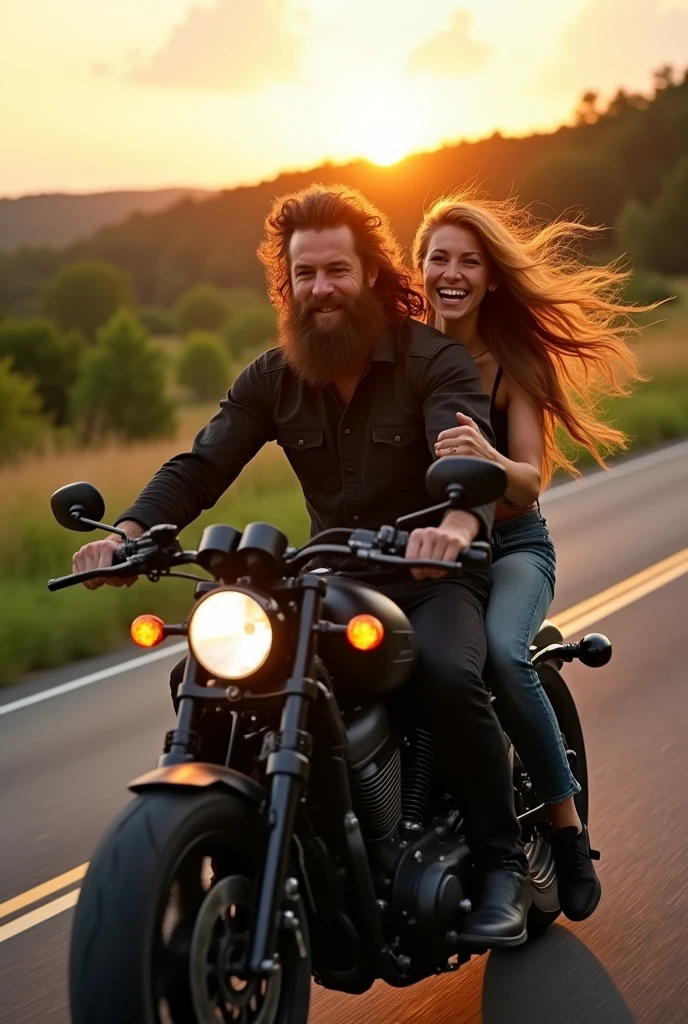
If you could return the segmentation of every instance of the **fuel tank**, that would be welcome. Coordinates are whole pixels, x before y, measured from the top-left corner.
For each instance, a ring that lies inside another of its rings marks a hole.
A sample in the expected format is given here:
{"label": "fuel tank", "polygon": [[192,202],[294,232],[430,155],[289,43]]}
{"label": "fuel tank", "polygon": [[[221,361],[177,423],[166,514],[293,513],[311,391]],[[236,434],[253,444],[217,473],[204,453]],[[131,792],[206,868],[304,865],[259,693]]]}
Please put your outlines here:
{"label": "fuel tank", "polygon": [[415,666],[417,653],[413,629],[407,617],[392,600],[374,588],[360,581],[344,577],[327,576],[327,595],[324,602],[323,619],[345,626],[357,614],[369,614],[375,616],[384,626],[384,636],[378,647],[368,651],[361,651],[354,648],[343,634],[320,634],[318,650],[332,676],[338,693],[360,696],[385,694],[399,688],[409,679]]}

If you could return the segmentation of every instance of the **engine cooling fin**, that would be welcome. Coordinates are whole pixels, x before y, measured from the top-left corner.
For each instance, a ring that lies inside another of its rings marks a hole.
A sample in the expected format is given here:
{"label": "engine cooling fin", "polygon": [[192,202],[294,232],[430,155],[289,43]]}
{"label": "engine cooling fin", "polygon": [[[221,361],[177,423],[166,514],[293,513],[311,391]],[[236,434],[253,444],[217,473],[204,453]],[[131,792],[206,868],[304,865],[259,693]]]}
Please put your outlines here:
{"label": "engine cooling fin", "polygon": [[355,805],[364,839],[369,842],[383,841],[392,835],[401,817],[402,802],[401,793],[401,761],[400,752],[397,747],[382,766],[371,764],[353,776],[352,780]]}
{"label": "engine cooling fin", "polygon": [[402,795],[402,820],[420,824],[424,821],[433,791],[435,775],[434,747],[431,733],[421,728],[417,728],[411,738],[410,748],[404,760]]}

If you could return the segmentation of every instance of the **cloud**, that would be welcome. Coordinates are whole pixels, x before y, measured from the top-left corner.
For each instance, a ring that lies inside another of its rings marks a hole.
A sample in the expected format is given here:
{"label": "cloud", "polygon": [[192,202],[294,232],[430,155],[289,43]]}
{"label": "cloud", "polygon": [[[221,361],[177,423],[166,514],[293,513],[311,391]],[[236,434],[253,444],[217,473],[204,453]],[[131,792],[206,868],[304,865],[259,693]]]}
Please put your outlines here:
{"label": "cloud", "polygon": [[487,64],[491,50],[490,46],[471,37],[472,17],[468,11],[459,10],[454,13],[453,19],[448,29],[421,43],[409,56],[408,71],[447,76],[464,76],[480,70]]}
{"label": "cloud", "polygon": [[286,0],[216,0],[211,8],[195,4],[190,7],[183,21],[175,26],[164,46],[145,63],[136,65],[130,74],[133,79],[141,83],[173,88],[223,92],[250,92],[274,80],[293,79],[297,72],[300,53],[300,41],[281,27]]}
{"label": "cloud", "polygon": [[668,63],[683,71],[688,63],[686,44],[688,37],[688,10],[657,0],[590,0],[561,36],[560,43],[540,80],[540,84],[555,92],[582,91],[586,88],[610,92],[620,87],[646,90],[651,71]]}

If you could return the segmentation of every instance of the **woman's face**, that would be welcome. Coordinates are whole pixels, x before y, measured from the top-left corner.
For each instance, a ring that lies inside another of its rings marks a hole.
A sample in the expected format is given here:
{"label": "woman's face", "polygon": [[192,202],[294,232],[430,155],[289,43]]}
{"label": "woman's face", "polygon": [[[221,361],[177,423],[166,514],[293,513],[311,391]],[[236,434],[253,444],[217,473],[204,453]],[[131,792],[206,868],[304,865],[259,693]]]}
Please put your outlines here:
{"label": "woman's face", "polygon": [[439,315],[446,321],[462,319],[472,312],[477,312],[491,281],[491,274],[487,255],[478,234],[468,226],[444,225],[435,229],[430,237],[428,252],[423,265],[423,284],[428,301]]}

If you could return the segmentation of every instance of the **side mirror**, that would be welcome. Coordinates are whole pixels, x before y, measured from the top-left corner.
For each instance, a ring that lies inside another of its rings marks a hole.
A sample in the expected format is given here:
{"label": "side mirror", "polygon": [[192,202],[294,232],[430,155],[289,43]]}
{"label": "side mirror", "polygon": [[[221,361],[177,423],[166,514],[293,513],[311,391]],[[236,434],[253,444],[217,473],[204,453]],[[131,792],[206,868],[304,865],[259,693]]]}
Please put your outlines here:
{"label": "side mirror", "polygon": [[59,525],[76,532],[89,532],[98,528],[105,512],[105,506],[103,498],[99,491],[92,485],[86,482],[77,482],[62,487],[51,496],[51,507],[54,517]]}
{"label": "side mirror", "polygon": [[438,503],[449,499],[453,508],[467,510],[496,500],[504,494],[507,484],[507,477],[503,468],[495,462],[472,457],[446,456],[434,462],[427,470],[425,482],[428,493]]}

